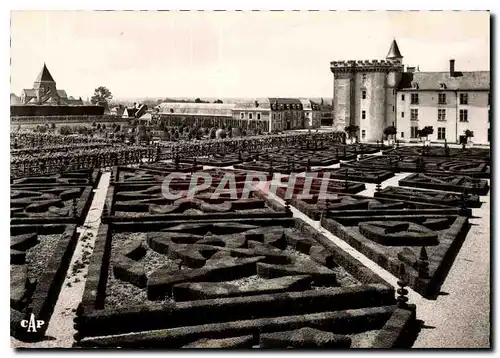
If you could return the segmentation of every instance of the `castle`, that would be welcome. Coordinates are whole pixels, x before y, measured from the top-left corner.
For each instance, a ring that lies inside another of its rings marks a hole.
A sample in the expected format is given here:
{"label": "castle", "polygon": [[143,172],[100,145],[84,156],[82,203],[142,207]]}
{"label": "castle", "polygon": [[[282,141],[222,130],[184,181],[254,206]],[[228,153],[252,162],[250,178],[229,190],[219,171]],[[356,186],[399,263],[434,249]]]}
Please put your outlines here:
{"label": "castle", "polygon": [[359,130],[356,136],[360,142],[373,142],[384,139],[384,129],[393,125],[397,130],[396,139],[403,141],[416,141],[418,130],[427,126],[432,126],[435,132],[428,137],[432,141],[458,142],[463,140],[464,131],[468,129],[474,132],[474,143],[489,144],[490,136],[489,121],[490,71],[459,72],[455,70],[455,60],[450,60],[449,72],[421,72],[414,67],[408,67],[404,70],[403,57],[396,41],[393,40],[385,60],[331,61],[330,68],[334,76],[333,103],[333,125],[336,130],[342,131],[349,125],[357,126]]}

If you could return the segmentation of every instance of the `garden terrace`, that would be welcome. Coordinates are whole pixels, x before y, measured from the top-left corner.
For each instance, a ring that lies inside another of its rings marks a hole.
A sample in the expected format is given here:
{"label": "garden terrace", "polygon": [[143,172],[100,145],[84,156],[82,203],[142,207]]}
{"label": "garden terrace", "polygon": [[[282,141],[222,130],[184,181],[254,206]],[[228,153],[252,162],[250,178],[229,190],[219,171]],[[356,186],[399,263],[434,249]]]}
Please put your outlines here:
{"label": "garden terrace", "polygon": [[[292,197],[299,195],[312,195],[312,200],[317,199],[321,192],[321,190],[324,190],[324,194],[329,194],[348,193],[353,194],[358,193],[366,189],[366,184],[347,181],[332,180],[328,179],[297,177],[293,178],[290,176],[281,176],[281,183],[276,190],[276,194],[283,199],[288,199],[287,196],[292,194]],[[309,192],[307,189],[310,182]]]}
{"label": "garden terrace", "polygon": [[[103,221],[136,221],[184,219],[193,220],[204,218],[231,217],[237,218],[246,217],[277,217],[290,216],[291,214],[283,209],[275,209],[280,206],[272,200],[268,200],[255,188],[251,188],[256,181],[247,182],[248,173],[235,171],[207,170],[202,172],[212,177],[211,186],[189,194],[192,188],[190,174],[185,179],[177,178],[170,182],[169,189],[175,196],[171,198],[166,197],[162,189],[162,182],[153,182],[140,184],[136,181],[115,183],[108,188],[106,204],[109,209]],[[229,193],[229,182],[222,181],[226,173],[234,174],[235,192]]]}
{"label": "garden terrace", "polygon": [[191,179],[191,174],[194,172],[204,175],[209,175],[212,179],[212,184],[218,185],[221,179],[227,174],[231,174],[237,183],[244,182],[250,176],[262,176],[269,180],[272,176],[260,173],[242,170],[222,169],[215,168],[209,169],[202,169],[202,166],[195,166],[180,163],[177,170],[174,165],[169,163],[156,163],[153,165],[142,165],[136,168],[119,166],[113,168],[111,177],[112,183],[116,183],[125,186],[125,184],[153,184],[160,185],[170,173],[184,173],[185,178],[176,177],[171,180],[171,184],[182,182],[186,185],[178,188],[186,189]]}
{"label": "garden terrace", "polygon": [[48,325],[44,325],[36,332],[27,332],[21,328],[21,320],[28,318],[29,314],[33,313],[38,320],[49,322],[51,316],[68,268],[77,240],[76,224],[45,224],[43,225],[11,225],[10,242],[10,268],[11,336],[24,340],[36,340],[42,338]]}
{"label": "garden terrace", "polygon": [[227,348],[246,347],[328,347],[332,348],[365,347],[387,348],[402,346],[415,320],[414,306],[397,306],[393,289],[371,271],[299,219],[273,218],[184,221],[112,222],[100,226],[82,301],[75,320],[77,345],[86,347],[160,348],[201,347]]}
{"label": "garden terrace", "polygon": [[[321,225],[354,248],[397,277],[409,280],[409,286],[426,298],[435,299],[440,292],[440,288],[464,240],[469,228],[468,217],[453,215],[427,214],[412,214],[401,211],[400,215],[365,216],[367,215],[351,216],[322,217]],[[402,262],[406,268],[403,276],[400,270]]]}
{"label": "garden terrace", "polygon": [[259,172],[265,172],[270,174],[275,173],[290,174],[296,172],[304,172],[307,168],[303,166],[297,165],[295,163],[291,163],[287,165],[285,164],[280,164],[271,162],[257,161],[249,162],[234,165],[234,169],[240,169]]}
{"label": "garden terrace", "polygon": [[485,180],[472,178],[467,176],[462,176],[442,174],[433,174],[415,173],[399,181],[399,185],[403,186],[412,187],[431,189],[437,190],[457,192],[461,193],[465,190],[467,193],[480,195],[487,195],[489,188],[488,182]]}
{"label": "garden terrace", "polygon": [[170,151],[162,155],[162,159],[173,159],[178,153],[188,157],[198,157],[210,155],[219,155],[243,152],[254,152],[268,149],[289,148],[297,148],[309,146],[311,147],[315,146],[319,148],[328,146],[337,143],[342,143],[346,134],[342,132],[329,132],[327,133],[290,133],[282,134],[220,139],[213,139],[198,141],[185,141],[179,142],[173,145],[169,145]]}
{"label": "garden terrace", "polygon": [[42,147],[51,147],[59,145],[67,146],[68,145],[87,144],[112,143],[113,141],[109,139],[85,136],[86,135],[76,135],[68,136],[52,133],[17,132],[11,132],[10,135],[11,150],[22,149],[36,149]]}
{"label": "garden terrace", "polygon": [[19,156],[16,158],[11,158],[11,178],[39,175],[44,175],[58,173],[68,171],[77,171],[83,169],[96,169],[118,165],[139,164],[146,158],[150,161],[158,160],[157,149],[153,147],[123,146],[115,146],[102,149],[80,150],[55,154],[51,153],[41,156],[33,157],[29,155]]}
{"label": "garden terrace", "polygon": [[422,155],[432,157],[453,157],[451,158],[470,160],[471,158],[484,160],[490,162],[491,153],[490,149],[478,148],[447,148],[443,146],[426,146],[425,149],[421,146],[406,146],[387,150],[383,150],[383,154],[390,154],[406,156],[420,156]]}
{"label": "garden terrace", "polygon": [[437,191],[421,190],[409,188],[397,187],[391,186],[384,188],[379,191],[374,193],[375,198],[384,198],[404,200],[408,200],[418,202],[432,203],[449,206],[462,207],[477,208],[481,206],[481,204],[479,196],[474,194],[465,196],[456,193]]}
{"label": "garden terrace", "polygon": [[225,167],[230,166],[244,162],[254,160],[254,155],[250,153],[246,152],[240,152],[236,154],[215,155],[195,157],[180,157],[180,161],[183,163],[190,163],[209,166],[220,167]]}
{"label": "garden terrace", "polygon": [[75,143],[77,144],[66,145],[62,145],[46,146],[34,148],[11,149],[10,153],[11,157],[15,157],[25,155],[29,155],[34,156],[42,154],[43,155],[50,153],[56,153],[65,152],[83,149],[98,149],[110,147],[113,145],[110,143]]}
{"label": "garden terrace", "polygon": [[329,169],[323,168],[312,170],[311,173],[313,175],[317,174],[317,178],[322,178],[325,176],[332,179],[335,179],[355,181],[370,183],[380,183],[394,176],[394,172],[387,170],[375,169],[367,168],[369,169],[364,169],[353,167],[345,167],[347,168],[333,169]]}
{"label": "garden terrace", "polygon": [[[462,215],[470,217],[471,210],[458,206],[452,207],[445,205],[434,204],[423,201],[413,201],[410,197],[401,196],[399,200],[393,199],[387,199],[379,197],[374,198],[365,196],[339,193],[334,198],[322,198],[318,194],[314,194],[309,198],[300,198],[296,193],[291,199],[291,204],[299,210],[314,220],[319,220],[323,217],[350,216],[356,216],[375,217],[389,215],[397,215],[402,212],[413,215],[426,214]],[[283,198],[287,189],[278,189],[278,195]],[[330,191],[326,194],[333,194]]]}
{"label": "garden terrace", "polygon": [[392,155],[376,156],[365,158],[353,163],[341,164],[342,167],[384,169],[389,170],[407,172],[423,172],[431,174],[441,174],[464,175],[480,178],[490,178],[491,164],[485,160],[460,159],[452,158],[447,159],[432,157]]}
{"label": "garden terrace", "polygon": [[43,180],[40,180],[40,185],[21,188],[11,187],[10,204],[11,224],[55,223],[75,223],[82,224],[89,209],[93,195],[93,190],[92,186],[83,186],[43,185]]}
{"label": "garden terrace", "polygon": [[16,188],[26,188],[43,186],[44,187],[77,186],[89,186],[96,187],[99,181],[101,174],[100,170],[96,169],[94,170],[88,169],[86,170],[70,171],[57,174],[38,176],[30,176],[14,179],[11,178],[11,187]]}

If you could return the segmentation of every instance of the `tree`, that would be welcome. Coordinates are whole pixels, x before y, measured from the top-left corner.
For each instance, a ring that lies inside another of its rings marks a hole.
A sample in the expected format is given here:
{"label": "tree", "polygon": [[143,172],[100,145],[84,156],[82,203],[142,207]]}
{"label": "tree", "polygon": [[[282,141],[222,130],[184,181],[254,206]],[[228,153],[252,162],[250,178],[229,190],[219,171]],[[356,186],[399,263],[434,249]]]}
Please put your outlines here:
{"label": "tree", "polygon": [[91,103],[95,105],[105,106],[107,108],[108,104],[109,106],[109,101],[113,98],[112,94],[109,89],[103,86],[99,86],[94,90],[94,94],[91,98]]}
{"label": "tree", "polygon": [[473,138],[474,136],[474,132],[468,129],[464,131],[464,134],[468,142],[469,138]]}
{"label": "tree", "polygon": [[433,127],[431,126],[425,126],[425,127],[417,132],[418,136],[421,138],[425,137],[427,141],[429,135],[433,134]]}
{"label": "tree", "polygon": [[197,103],[203,103],[201,99],[200,98],[196,98],[194,102]]}
{"label": "tree", "polygon": [[216,131],[215,127],[212,127],[210,130],[209,134],[209,138],[211,139],[215,139],[216,137]]}
{"label": "tree", "polygon": [[219,99],[215,100],[217,101],[214,101],[214,103],[223,104],[223,101]]}
{"label": "tree", "polygon": [[395,126],[389,126],[384,129],[384,136],[385,134],[388,140],[390,135],[391,136],[392,136],[397,134],[397,130]]}
{"label": "tree", "polygon": [[73,133],[73,132],[72,128],[66,125],[62,125],[64,126],[59,127],[59,133],[62,135],[69,135]]}
{"label": "tree", "polygon": [[55,129],[56,128],[56,124],[55,123],[51,123],[51,129]]}
{"label": "tree", "polygon": [[47,131],[47,127],[44,125],[40,126],[37,126],[37,128],[38,132],[42,133],[46,133]]}
{"label": "tree", "polygon": [[345,127],[345,132],[349,133],[348,134],[348,137],[351,138],[355,136],[359,129],[359,126],[353,125],[352,124]]}

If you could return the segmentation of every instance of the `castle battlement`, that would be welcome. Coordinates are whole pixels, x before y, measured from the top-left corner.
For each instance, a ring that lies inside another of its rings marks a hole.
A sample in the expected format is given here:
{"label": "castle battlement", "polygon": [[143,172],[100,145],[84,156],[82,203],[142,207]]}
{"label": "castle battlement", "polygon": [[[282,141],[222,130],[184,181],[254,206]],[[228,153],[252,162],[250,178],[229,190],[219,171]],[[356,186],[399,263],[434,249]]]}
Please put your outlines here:
{"label": "castle battlement", "polygon": [[372,60],[355,60],[337,61],[333,61],[329,64],[332,72],[340,72],[373,71],[382,71],[386,72],[393,71],[399,71],[403,69],[403,65],[402,61],[397,59],[393,59],[381,60],[374,59]]}

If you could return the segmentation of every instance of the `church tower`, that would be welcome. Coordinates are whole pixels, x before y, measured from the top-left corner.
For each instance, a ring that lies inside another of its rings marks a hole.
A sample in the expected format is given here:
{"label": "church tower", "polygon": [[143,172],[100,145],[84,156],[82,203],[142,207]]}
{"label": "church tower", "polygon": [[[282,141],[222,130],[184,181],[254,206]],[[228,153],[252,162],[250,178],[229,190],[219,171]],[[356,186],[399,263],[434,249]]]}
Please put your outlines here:
{"label": "church tower", "polygon": [[396,92],[403,70],[402,56],[394,39],[385,60],[331,61],[330,68],[334,76],[333,125],[336,130],[343,131],[346,126],[355,125],[359,127],[359,131],[356,135],[359,141],[363,142],[381,140],[383,136],[383,132],[386,127],[394,124],[396,126],[395,120],[396,116]]}
{"label": "church tower", "polygon": [[36,91],[36,95],[39,103],[45,103],[49,98],[53,98],[58,101],[58,95],[56,87],[56,84],[45,63],[44,63],[43,67],[41,71],[37,77],[33,85],[33,89]]}

